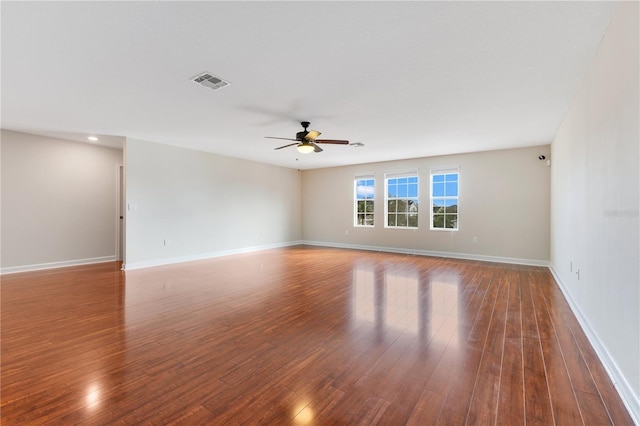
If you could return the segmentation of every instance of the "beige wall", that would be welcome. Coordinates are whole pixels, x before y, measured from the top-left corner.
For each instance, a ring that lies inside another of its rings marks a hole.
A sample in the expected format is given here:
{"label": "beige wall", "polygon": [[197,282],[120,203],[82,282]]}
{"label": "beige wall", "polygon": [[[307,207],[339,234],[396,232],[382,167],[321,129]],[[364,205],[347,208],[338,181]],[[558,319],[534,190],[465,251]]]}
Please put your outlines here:
{"label": "beige wall", "polygon": [[1,266],[3,272],[8,272],[103,260],[116,259],[116,187],[117,165],[122,163],[122,150],[10,131],[1,130],[1,185],[2,189],[1,224]]}
{"label": "beige wall", "polygon": [[640,201],[639,49],[639,2],[623,2],[618,4],[591,68],[575,98],[552,144],[551,227],[551,256],[552,268],[601,357],[614,376],[614,382],[634,413],[636,420],[640,421]]}
{"label": "beige wall", "polygon": [[[393,249],[412,252],[431,252],[497,260],[518,260],[530,263],[546,264],[549,258],[549,167],[537,158],[541,154],[549,157],[549,145],[529,148],[505,150],[387,162],[303,171],[303,239],[307,241],[352,246]],[[418,169],[419,177],[420,214],[418,230],[384,229],[384,173]],[[429,180],[431,167],[459,166],[460,184],[459,231],[429,231]],[[361,174],[374,174],[376,181],[375,228],[354,227],[353,218],[354,177]],[[479,242],[472,242],[475,236]]]}
{"label": "beige wall", "polygon": [[[204,258],[258,248],[273,247],[297,242],[301,239],[300,171],[143,141],[128,139],[126,143],[126,204],[138,206],[136,210],[126,210],[126,234],[125,265],[126,269]],[[170,241],[166,246],[164,240]]]}

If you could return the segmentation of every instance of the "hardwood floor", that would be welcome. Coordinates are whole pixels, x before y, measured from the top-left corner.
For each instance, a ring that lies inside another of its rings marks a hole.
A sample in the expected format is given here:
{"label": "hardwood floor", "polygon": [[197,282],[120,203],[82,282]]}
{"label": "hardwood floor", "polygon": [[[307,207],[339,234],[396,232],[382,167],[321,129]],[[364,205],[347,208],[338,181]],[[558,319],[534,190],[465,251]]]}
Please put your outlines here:
{"label": "hardwood floor", "polygon": [[572,425],[634,424],[548,270],[542,268],[326,248],[295,247],[122,273],[117,262],[3,276],[1,292],[2,358],[1,408],[2,424],[259,424]]}

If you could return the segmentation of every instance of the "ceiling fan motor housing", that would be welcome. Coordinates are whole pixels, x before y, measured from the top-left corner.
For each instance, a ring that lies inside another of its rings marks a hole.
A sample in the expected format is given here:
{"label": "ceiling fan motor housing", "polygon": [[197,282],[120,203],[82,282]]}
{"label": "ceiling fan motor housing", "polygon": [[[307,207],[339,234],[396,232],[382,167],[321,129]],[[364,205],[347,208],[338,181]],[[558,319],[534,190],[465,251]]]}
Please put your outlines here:
{"label": "ceiling fan motor housing", "polygon": [[304,129],[304,131],[298,132],[296,135],[296,139],[300,141],[303,141],[307,135],[308,133],[308,129],[307,131],[308,126],[309,128],[310,122],[306,121],[302,121],[300,124]]}

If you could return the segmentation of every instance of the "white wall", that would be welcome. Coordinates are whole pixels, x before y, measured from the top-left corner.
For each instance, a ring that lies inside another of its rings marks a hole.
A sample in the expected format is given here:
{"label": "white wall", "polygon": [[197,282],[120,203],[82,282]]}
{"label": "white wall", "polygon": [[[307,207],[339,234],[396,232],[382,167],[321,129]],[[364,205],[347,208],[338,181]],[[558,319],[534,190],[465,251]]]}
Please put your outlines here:
{"label": "white wall", "polygon": [[[126,229],[125,268],[127,269],[215,256],[258,248],[279,246],[298,242],[301,237],[301,177],[299,171],[243,160],[127,138],[125,149],[126,167],[126,196],[128,205],[137,205],[137,210],[126,211]],[[169,244],[164,246],[164,240],[169,240]]]}
{"label": "white wall", "polygon": [[[550,171],[545,162],[538,159],[539,154],[549,157],[549,146],[534,147],[396,161],[303,171],[303,240],[312,242],[346,246],[379,247],[401,251],[438,253],[483,259],[546,264],[549,259],[549,193]],[[384,172],[419,170],[420,213],[418,230],[384,229]],[[460,184],[459,231],[429,231],[429,191],[430,167],[459,165]],[[375,228],[354,227],[353,211],[354,207],[354,177],[361,174],[374,174],[376,179]],[[473,244],[473,237],[478,237],[478,242]]]}
{"label": "white wall", "polygon": [[640,422],[640,348],[640,253],[639,200],[640,196],[639,121],[639,2],[620,2],[617,7],[593,63],[552,144],[551,219],[551,256],[552,268],[603,360],[616,378],[618,388]]}
{"label": "white wall", "polygon": [[117,165],[122,163],[122,150],[11,131],[1,130],[1,202],[1,243],[2,247],[1,262],[3,273],[116,259],[116,187]]}

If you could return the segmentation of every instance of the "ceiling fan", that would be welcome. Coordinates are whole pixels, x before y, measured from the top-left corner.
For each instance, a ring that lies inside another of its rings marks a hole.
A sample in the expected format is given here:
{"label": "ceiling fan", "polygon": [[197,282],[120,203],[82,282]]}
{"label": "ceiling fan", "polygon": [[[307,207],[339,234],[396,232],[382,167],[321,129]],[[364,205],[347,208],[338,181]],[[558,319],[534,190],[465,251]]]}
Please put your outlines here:
{"label": "ceiling fan", "polygon": [[304,131],[298,132],[295,139],[290,138],[272,137],[265,137],[272,139],[277,139],[294,141],[296,142],[275,148],[277,150],[291,146],[297,145],[297,150],[302,153],[321,152],[324,150],[317,144],[333,144],[348,145],[350,141],[344,140],[322,139],[316,139],[322,133],[314,130],[307,130],[310,124],[307,120],[300,123],[304,129]]}

